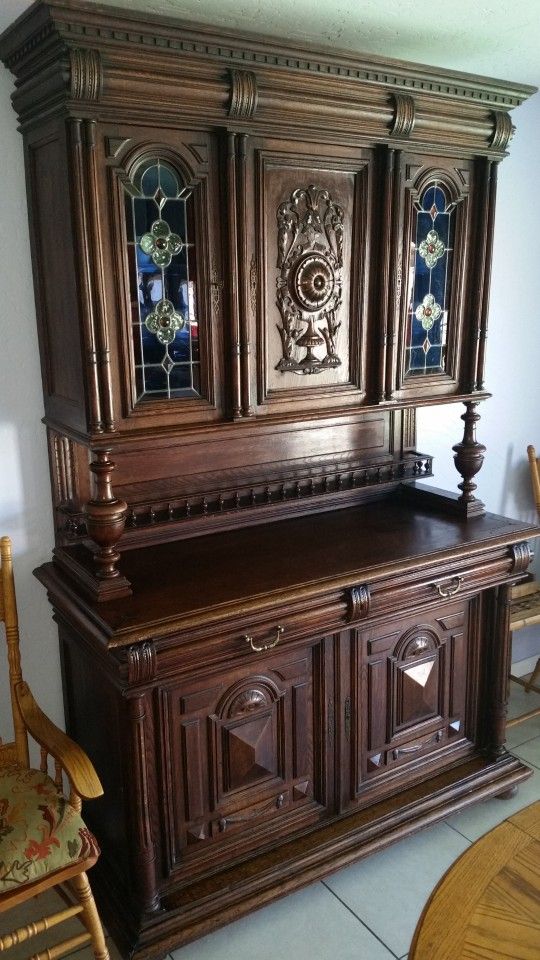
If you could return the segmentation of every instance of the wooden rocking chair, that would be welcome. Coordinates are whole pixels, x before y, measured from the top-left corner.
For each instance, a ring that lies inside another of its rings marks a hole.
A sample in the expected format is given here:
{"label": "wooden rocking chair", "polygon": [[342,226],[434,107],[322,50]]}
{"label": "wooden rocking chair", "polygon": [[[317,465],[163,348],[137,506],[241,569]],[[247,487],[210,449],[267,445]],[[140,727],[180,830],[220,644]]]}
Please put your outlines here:
{"label": "wooden rocking chair", "polygon": [[[10,540],[4,536],[0,541],[0,620],[4,622],[7,644],[14,741],[0,744],[0,913],[8,910],[53,887],[66,883],[77,902],[57,912],[0,936],[0,953],[78,915],[86,930],[34,955],[33,960],[55,960],[91,942],[96,960],[110,960],[102,928],[86,874],[99,857],[99,847],[80,816],[82,800],[102,796],[102,787],[91,763],[83,751],[47,718],[37,705],[21,673],[18,624]],[[29,764],[28,733],[41,747],[41,770],[32,769]],[[70,785],[69,799],[62,794],[63,774]],[[54,780],[47,775],[48,757],[54,762]]]}

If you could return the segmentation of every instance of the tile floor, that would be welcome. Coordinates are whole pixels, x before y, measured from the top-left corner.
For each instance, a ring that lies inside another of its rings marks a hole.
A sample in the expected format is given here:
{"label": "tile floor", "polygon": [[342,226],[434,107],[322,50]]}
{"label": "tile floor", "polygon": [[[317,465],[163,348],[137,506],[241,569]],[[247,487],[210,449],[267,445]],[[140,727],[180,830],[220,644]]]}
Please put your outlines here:
{"label": "tile floor", "polygon": [[[405,960],[414,930],[424,904],[433,887],[455,859],[484,833],[517,810],[540,798],[540,720],[540,716],[509,729],[507,741],[510,749],[532,767],[534,775],[522,785],[514,798],[505,801],[494,799],[485,801],[334,875],[173,953],[167,960],[251,960],[255,955],[258,960],[292,957],[296,960],[383,960]],[[512,683],[509,717],[540,705],[540,695],[526,694],[522,687]],[[32,903],[0,918],[0,932],[36,917],[36,905]],[[19,960],[42,946],[34,939],[31,950],[23,946],[10,953],[10,960]],[[91,960],[91,950],[87,946],[73,955],[74,960]],[[54,894],[46,894],[42,915],[55,907]],[[121,960],[114,944],[110,941],[111,960]]]}

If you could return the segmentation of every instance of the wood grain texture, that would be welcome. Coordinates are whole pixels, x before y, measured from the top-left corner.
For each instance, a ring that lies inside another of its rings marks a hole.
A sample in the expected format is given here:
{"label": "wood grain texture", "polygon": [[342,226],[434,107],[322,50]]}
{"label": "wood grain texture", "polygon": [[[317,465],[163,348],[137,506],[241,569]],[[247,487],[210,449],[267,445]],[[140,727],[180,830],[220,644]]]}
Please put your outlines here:
{"label": "wood grain texture", "polygon": [[410,960],[536,960],[540,954],[540,802],[537,802],[504,822],[473,844],[449,870],[430,898],[417,927],[409,954]]}

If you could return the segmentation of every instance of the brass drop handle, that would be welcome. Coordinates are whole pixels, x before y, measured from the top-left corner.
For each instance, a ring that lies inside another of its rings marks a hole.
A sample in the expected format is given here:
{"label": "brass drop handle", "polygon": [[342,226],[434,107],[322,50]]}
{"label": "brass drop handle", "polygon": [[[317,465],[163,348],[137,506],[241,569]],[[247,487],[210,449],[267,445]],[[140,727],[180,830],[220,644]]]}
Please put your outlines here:
{"label": "brass drop handle", "polygon": [[445,598],[451,597],[457,594],[461,587],[463,580],[463,576],[455,576],[451,579],[433,583],[432,586],[434,586],[440,597]]}
{"label": "brass drop handle", "polygon": [[245,635],[244,638],[245,642],[249,644],[251,648],[254,652],[263,652],[273,648],[278,644],[282,634],[284,633],[284,627],[278,625],[276,628],[276,634],[275,639],[259,646],[255,644],[253,637],[249,635]]}

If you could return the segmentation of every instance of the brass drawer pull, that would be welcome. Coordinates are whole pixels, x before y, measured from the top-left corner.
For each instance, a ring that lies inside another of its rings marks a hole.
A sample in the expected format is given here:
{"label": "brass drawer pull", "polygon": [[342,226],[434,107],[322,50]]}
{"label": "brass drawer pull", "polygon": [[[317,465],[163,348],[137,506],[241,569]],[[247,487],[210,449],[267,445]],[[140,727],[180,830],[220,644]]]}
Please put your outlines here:
{"label": "brass drawer pull", "polygon": [[463,582],[463,576],[455,576],[449,580],[434,582],[432,585],[437,591],[440,597],[445,598],[451,597],[457,594],[459,591]]}
{"label": "brass drawer pull", "polygon": [[265,644],[258,646],[255,643],[252,636],[246,634],[244,637],[245,642],[249,644],[251,648],[254,652],[263,652],[273,648],[278,644],[282,634],[284,633],[284,627],[278,625],[276,629],[276,635],[275,639]]}

